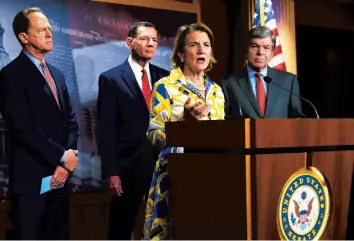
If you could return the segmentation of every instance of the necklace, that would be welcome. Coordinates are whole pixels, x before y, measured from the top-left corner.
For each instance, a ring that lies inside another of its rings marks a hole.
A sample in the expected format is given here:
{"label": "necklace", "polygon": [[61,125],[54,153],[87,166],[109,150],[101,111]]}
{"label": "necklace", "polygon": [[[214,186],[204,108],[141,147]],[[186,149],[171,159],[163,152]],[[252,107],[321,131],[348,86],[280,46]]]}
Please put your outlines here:
{"label": "necklace", "polygon": [[[206,91],[206,82],[204,78],[204,74],[200,75],[196,78],[191,75],[192,71],[191,71],[188,69],[187,68],[184,72],[184,74],[196,88],[199,91]],[[199,86],[195,83],[202,83],[202,86]]]}
{"label": "necklace", "polygon": [[[191,76],[187,76],[191,81],[193,85],[197,88],[198,91],[204,91],[206,90],[206,86],[205,81],[203,78],[202,82],[198,76],[198,78],[194,78]],[[199,86],[194,83],[198,82],[196,83],[201,82],[203,83],[203,87]]]}
{"label": "necklace", "polygon": [[205,88],[197,88],[198,91],[205,91],[207,89]]}

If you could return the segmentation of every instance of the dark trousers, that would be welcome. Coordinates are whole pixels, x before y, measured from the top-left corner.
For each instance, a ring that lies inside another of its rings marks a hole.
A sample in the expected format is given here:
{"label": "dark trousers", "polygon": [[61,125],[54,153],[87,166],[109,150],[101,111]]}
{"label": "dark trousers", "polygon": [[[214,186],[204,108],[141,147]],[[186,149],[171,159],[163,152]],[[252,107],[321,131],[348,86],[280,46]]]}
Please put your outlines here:
{"label": "dark trousers", "polygon": [[108,240],[130,240],[132,232],[134,228],[135,221],[144,195],[147,197],[150,186],[150,180],[146,181],[126,181],[122,180],[122,185],[123,193],[121,197],[112,196],[111,199],[109,214],[109,221]]}
{"label": "dark trousers", "polygon": [[14,230],[14,238],[21,240],[31,240],[46,239],[48,240],[69,239],[69,195],[67,187],[62,188],[50,191],[44,194],[35,194],[13,195],[12,200],[12,211]]}

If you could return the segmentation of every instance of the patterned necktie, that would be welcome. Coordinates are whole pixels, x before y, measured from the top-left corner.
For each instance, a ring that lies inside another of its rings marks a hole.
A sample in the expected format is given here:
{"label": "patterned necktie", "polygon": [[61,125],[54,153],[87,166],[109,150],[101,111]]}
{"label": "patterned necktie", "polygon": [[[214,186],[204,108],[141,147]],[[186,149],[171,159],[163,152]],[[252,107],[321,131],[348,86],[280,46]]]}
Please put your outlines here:
{"label": "patterned necktie", "polygon": [[150,105],[151,91],[148,76],[146,71],[143,67],[142,72],[142,91],[147,107],[149,111],[150,109]]}
{"label": "patterned necktie", "polygon": [[44,77],[51,90],[58,105],[60,107],[59,101],[58,98],[57,90],[55,84],[55,83],[49,70],[47,66],[44,62],[43,60],[42,62],[41,60],[40,65],[43,69],[44,75]]}
{"label": "patterned necktie", "polygon": [[260,110],[262,114],[263,117],[265,113],[266,101],[266,95],[263,83],[262,76],[258,71],[256,74],[257,78],[258,76],[256,84],[257,100]]}

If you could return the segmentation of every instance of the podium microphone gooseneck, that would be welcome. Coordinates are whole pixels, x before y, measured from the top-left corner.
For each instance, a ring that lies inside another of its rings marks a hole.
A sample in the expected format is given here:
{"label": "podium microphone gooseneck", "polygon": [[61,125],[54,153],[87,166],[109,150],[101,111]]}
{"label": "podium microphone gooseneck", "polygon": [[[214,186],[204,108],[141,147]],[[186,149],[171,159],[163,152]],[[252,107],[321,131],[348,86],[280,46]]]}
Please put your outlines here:
{"label": "podium microphone gooseneck", "polygon": [[296,94],[289,90],[288,90],[285,88],[274,82],[272,82],[272,78],[268,76],[264,76],[264,81],[269,84],[273,84],[286,91],[295,96],[308,103],[313,109],[315,113],[317,119],[319,119],[320,118],[318,114],[317,110],[312,102],[307,99]]}

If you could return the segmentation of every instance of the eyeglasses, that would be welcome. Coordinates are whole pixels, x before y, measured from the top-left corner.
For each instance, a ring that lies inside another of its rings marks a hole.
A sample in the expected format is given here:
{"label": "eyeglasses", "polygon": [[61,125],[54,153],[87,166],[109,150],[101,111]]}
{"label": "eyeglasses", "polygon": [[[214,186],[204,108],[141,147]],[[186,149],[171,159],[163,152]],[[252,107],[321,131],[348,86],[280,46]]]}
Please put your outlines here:
{"label": "eyeglasses", "polygon": [[151,39],[153,44],[156,45],[159,43],[159,39],[155,37],[141,36],[136,36],[135,38],[140,41],[145,42],[147,42],[147,44],[150,40]]}

